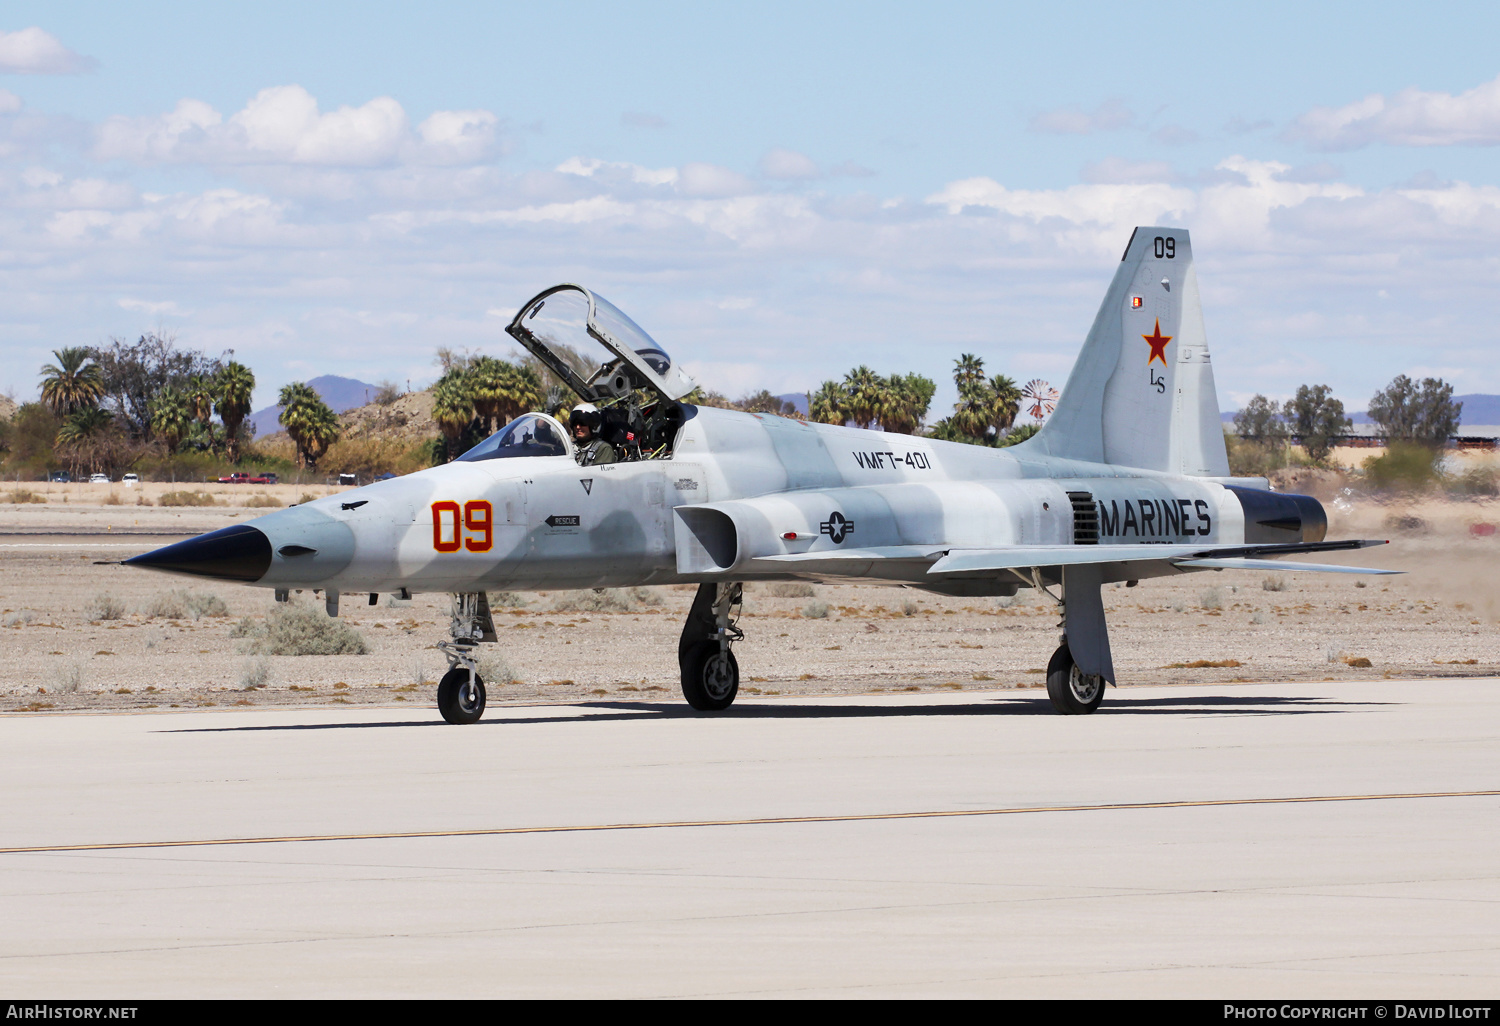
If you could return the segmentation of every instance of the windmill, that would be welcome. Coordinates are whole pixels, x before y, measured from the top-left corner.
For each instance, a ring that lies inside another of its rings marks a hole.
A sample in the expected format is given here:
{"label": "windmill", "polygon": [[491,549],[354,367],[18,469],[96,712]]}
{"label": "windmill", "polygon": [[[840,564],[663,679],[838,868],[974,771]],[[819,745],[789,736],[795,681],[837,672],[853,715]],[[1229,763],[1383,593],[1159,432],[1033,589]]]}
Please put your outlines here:
{"label": "windmill", "polygon": [[1033,379],[1024,386],[1021,393],[1023,403],[1027,404],[1027,413],[1040,423],[1054,410],[1059,394],[1047,381],[1040,379]]}

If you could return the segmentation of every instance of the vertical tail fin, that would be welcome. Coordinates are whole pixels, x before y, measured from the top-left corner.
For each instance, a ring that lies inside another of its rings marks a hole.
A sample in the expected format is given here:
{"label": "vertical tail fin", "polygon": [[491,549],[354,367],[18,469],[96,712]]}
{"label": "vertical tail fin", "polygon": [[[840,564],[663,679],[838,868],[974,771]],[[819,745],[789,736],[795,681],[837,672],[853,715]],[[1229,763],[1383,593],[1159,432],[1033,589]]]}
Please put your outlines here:
{"label": "vertical tail fin", "polygon": [[1182,229],[1137,227],[1052,416],[1037,435],[1021,445],[1027,452],[1195,476],[1229,476],[1229,471],[1188,231]]}

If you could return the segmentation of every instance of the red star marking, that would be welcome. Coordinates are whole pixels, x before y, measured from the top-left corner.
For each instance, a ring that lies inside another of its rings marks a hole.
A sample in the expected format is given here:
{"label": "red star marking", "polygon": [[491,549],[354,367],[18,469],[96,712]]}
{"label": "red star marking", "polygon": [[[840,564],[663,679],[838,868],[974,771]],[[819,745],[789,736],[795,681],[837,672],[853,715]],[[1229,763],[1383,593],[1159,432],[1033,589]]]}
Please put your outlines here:
{"label": "red star marking", "polygon": [[1168,365],[1165,356],[1165,346],[1172,340],[1172,336],[1163,336],[1160,331],[1159,317],[1155,324],[1153,335],[1142,335],[1143,339],[1148,342],[1151,348],[1148,365],[1159,358],[1164,367]]}

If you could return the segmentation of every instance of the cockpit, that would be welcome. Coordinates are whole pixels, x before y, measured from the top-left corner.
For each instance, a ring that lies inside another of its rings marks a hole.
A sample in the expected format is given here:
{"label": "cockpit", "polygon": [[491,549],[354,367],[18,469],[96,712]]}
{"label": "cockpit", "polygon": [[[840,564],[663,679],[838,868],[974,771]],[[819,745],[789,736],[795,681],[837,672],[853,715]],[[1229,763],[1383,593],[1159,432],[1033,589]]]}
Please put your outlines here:
{"label": "cockpit", "polygon": [[526,413],[515,418],[495,433],[457,458],[457,461],[474,462],[495,459],[541,456],[572,456],[573,447],[562,424],[550,416],[538,413]]}
{"label": "cockpit", "polygon": [[661,345],[614,305],[577,284],[561,284],[543,291],[522,306],[506,330],[577,396],[577,400],[597,405],[602,417],[601,437],[613,447],[621,460],[666,458],[686,415],[678,401],[696,385]]}

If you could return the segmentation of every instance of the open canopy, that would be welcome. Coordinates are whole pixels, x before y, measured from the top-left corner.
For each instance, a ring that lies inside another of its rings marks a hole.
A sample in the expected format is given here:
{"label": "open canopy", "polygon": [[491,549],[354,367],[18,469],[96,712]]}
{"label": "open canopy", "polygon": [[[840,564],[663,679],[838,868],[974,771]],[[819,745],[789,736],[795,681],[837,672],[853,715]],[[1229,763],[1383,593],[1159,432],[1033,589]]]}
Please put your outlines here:
{"label": "open canopy", "polygon": [[524,304],[506,330],[571,387],[583,399],[594,402],[628,394],[635,389],[646,389],[668,400],[677,400],[695,388],[695,383],[654,339],[611,303],[576,284],[561,284],[545,290]]}

